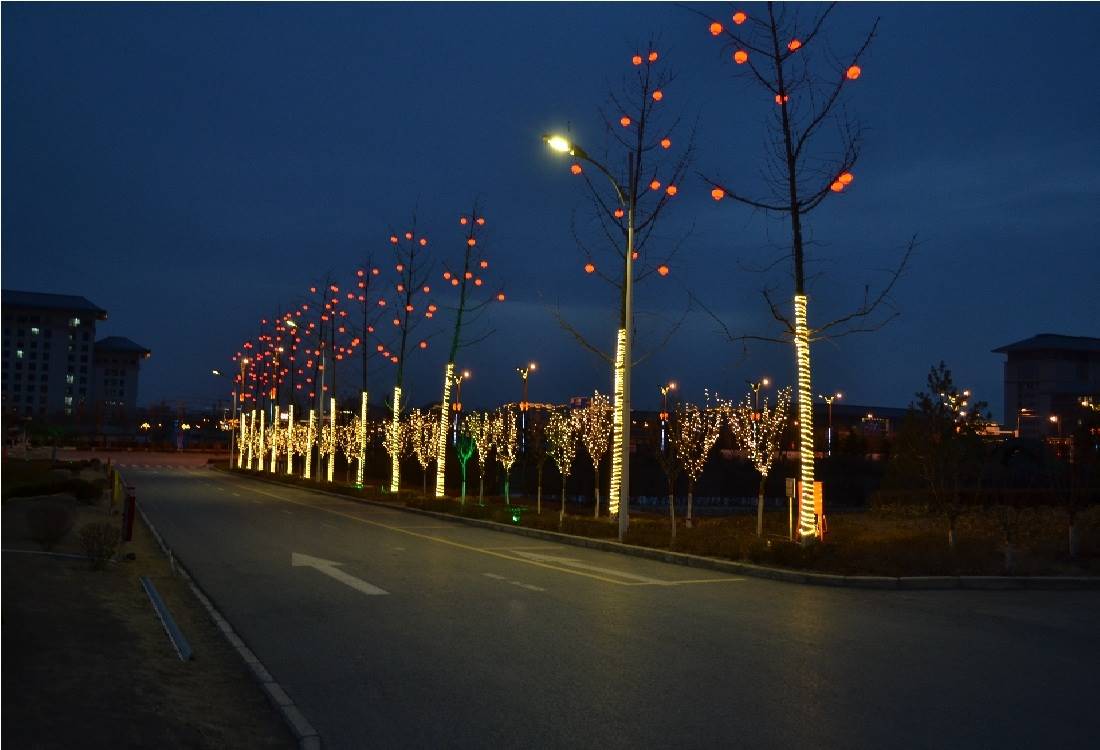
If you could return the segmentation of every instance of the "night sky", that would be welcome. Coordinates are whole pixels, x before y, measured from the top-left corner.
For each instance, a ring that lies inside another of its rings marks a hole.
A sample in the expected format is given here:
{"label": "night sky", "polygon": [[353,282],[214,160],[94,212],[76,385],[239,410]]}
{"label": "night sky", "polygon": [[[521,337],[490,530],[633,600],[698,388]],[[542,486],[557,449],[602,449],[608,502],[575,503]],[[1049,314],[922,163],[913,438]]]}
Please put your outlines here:
{"label": "night sky", "polygon": [[[569,220],[584,205],[582,185],[538,140],[543,131],[567,127],[595,155],[608,141],[597,111],[651,36],[678,74],[664,102],[698,124],[696,168],[750,188],[758,182],[766,125],[775,105],[740,77],[699,16],[669,4],[452,4],[401,5],[3,5],[2,271],[4,288],[84,295],[110,312],[99,335],[125,335],[154,350],[142,367],[140,403],[166,400],[204,408],[228,396],[227,382],[211,376],[278,306],[286,307],[328,271],[348,282],[366,252],[383,258],[391,228],[403,229],[415,209],[435,249],[453,256],[462,240],[456,219],[480,196],[489,228],[484,245],[509,299],[486,320],[497,332],[459,360],[474,375],[462,393],[468,407],[488,406],[519,397],[514,366],[535,359],[531,399],[560,401],[611,386],[609,369],[560,330],[550,311],[554,306],[609,349],[613,343],[618,298],[584,272]],[[1043,332],[1100,336],[1100,90],[1095,81],[1095,40],[1100,37],[1100,5],[878,5],[853,3],[833,14],[831,42],[840,52],[881,16],[882,24],[847,106],[866,126],[866,143],[852,188],[811,216],[811,322],[838,315],[857,303],[865,283],[879,283],[913,233],[922,243],[892,299],[901,316],[882,331],[815,347],[815,391],[843,390],[849,403],[904,407],[940,358],[1000,416],[1002,359],[990,349]],[[685,240],[667,278],[648,280],[638,288],[641,351],[684,314],[689,288],[740,333],[776,333],[758,290],[768,284],[790,299],[788,266],[755,273],[783,250],[784,222],[710,197],[708,187],[692,173],[668,211],[662,242]],[[706,315],[694,310],[672,342],[634,370],[635,408],[655,408],[658,383],[675,378],[686,398],[701,399],[704,387],[738,397],[751,376],[793,382],[791,347],[730,344]],[[437,399],[446,337],[437,335],[429,349],[409,356],[407,383],[413,405]],[[392,388],[392,368],[377,362],[372,391]],[[726,17],[733,6],[709,6]]]}

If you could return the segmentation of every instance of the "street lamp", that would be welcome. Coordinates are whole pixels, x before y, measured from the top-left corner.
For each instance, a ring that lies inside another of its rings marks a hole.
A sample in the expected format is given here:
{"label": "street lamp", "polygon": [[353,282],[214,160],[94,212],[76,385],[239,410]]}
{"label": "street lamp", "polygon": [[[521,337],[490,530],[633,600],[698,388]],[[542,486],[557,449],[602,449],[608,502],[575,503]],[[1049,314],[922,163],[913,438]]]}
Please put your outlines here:
{"label": "street lamp", "polygon": [[838,392],[830,396],[819,394],[818,398],[822,399],[827,405],[828,409],[827,444],[827,455],[831,458],[832,430],[832,409],[834,401],[842,398],[842,393]]}
{"label": "street lamp", "polygon": [[537,369],[536,363],[531,362],[525,367],[517,367],[516,371],[519,375],[522,381],[522,398],[519,404],[520,418],[520,434],[521,452],[526,453],[526,414],[529,408],[528,399],[528,380],[530,373]]}
{"label": "street lamp", "polygon": [[612,472],[609,496],[609,513],[613,515],[618,510],[618,540],[623,541],[629,524],[629,507],[630,411],[633,312],[633,265],[636,207],[635,151],[631,149],[628,154],[628,190],[622,186],[605,166],[590,157],[585,150],[560,134],[547,134],[542,137],[549,148],[558,154],[567,154],[589,163],[607,177],[625,214],[627,235],[624,262],[620,327],[618,332],[615,367],[615,406],[613,416]]}
{"label": "street lamp", "polygon": [[664,451],[667,446],[667,425],[670,415],[668,409],[668,396],[669,392],[676,389],[676,383],[670,380],[667,384],[658,387],[662,396],[662,410],[659,415],[661,422],[661,450]]}
{"label": "street lamp", "polygon": [[456,388],[456,397],[451,406],[453,413],[454,411],[452,445],[457,445],[460,412],[462,411],[461,392],[462,383],[465,379],[469,379],[471,375],[467,369],[452,376],[452,382]]}
{"label": "street lamp", "polygon": [[759,393],[764,388],[770,386],[770,379],[764,376],[760,381],[754,381],[746,380],[746,382],[750,387],[754,394],[754,410],[758,412],[759,410]]}

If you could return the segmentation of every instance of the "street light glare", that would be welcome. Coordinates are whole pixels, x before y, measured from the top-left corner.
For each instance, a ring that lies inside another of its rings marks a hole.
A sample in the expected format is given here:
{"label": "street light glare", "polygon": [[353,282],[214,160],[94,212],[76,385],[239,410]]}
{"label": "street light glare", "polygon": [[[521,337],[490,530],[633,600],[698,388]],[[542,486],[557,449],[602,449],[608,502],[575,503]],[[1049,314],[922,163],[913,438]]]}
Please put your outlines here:
{"label": "street light glare", "polygon": [[529,369],[531,370],[535,370],[538,368],[537,367],[536,363],[532,362],[530,363],[529,364]]}
{"label": "street light glare", "polygon": [[544,135],[543,138],[548,146],[555,151],[562,153],[572,153],[573,147],[569,140],[559,135]]}
{"label": "street light glare", "polygon": [[213,375],[217,376],[221,376],[220,370],[214,369],[211,371]]}

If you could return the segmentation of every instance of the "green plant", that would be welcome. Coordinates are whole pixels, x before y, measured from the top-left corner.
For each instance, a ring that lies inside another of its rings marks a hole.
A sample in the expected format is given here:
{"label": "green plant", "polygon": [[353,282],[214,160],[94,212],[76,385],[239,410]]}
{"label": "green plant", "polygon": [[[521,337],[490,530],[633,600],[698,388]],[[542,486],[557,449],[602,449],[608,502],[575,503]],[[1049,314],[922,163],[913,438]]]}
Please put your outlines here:
{"label": "green plant", "polygon": [[100,500],[105,485],[99,480],[92,482],[80,479],[70,479],[62,484],[62,490],[71,493],[81,504],[88,505],[94,505]]}
{"label": "green plant", "polygon": [[103,522],[92,522],[84,525],[79,532],[80,540],[85,552],[89,559],[93,570],[103,569],[116,552],[120,541],[120,531],[114,524]]}
{"label": "green plant", "polygon": [[49,551],[67,535],[73,526],[74,521],[73,514],[69,508],[57,505],[37,505],[27,510],[27,520],[30,537],[41,546],[44,550]]}

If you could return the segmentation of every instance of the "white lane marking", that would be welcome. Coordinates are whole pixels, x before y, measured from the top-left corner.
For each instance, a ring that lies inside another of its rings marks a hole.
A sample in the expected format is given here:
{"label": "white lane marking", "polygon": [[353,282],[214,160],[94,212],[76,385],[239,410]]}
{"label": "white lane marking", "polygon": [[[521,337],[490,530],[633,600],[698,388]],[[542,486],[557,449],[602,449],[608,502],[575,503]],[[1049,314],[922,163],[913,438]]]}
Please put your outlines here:
{"label": "white lane marking", "polygon": [[320,525],[324,527],[329,529],[336,530],[337,528],[336,526],[322,521]]}
{"label": "white lane marking", "polygon": [[337,562],[314,557],[308,555],[292,552],[291,559],[291,567],[310,567],[366,595],[386,595],[388,592],[367,582],[348,574],[336,567],[343,564]]}
{"label": "white lane marking", "polygon": [[239,497],[242,495],[238,494],[240,493],[234,492],[231,494],[235,497]]}
{"label": "white lane marking", "polygon": [[507,578],[507,577],[491,573],[483,573],[484,576],[495,580],[499,580],[524,589],[543,592],[547,590],[540,587]]}
{"label": "white lane marking", "polygon": [[515,554],[539,562],[548,563],[576,568],[606,575],[610,575],[645,584],[665,584],[669,582],[614,569],[590,565],[579,560],[553,555],[548,555],[520,550],[515,550]]}

